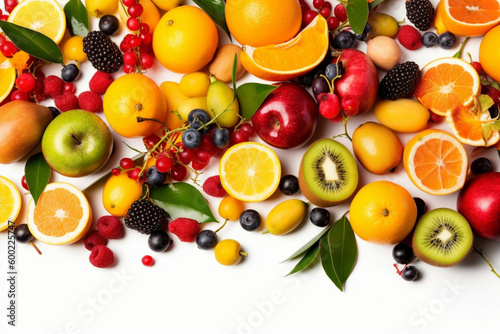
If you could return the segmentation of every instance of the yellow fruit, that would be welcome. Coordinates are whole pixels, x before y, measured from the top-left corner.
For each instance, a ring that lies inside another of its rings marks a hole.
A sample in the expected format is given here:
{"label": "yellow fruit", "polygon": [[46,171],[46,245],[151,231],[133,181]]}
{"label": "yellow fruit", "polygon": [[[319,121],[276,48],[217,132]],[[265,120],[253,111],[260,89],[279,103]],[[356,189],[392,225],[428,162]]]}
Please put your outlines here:
{"label": "yellow fruit", "polygon": [[415,202],[409,192],[404,188],[399,185],[389,181],[377,181],[368,184],[361,188],[352,200],[349,211],[349,216],[351,225],[355,233],[361,238],[367,241],[380,244],[396,244],[406,238],[413,228],[415,224],[417,216],[417,210]]}
{"label": "yellow fruit", "polygon": [[235,240],[231,239],[226,239],[219,242],[216,246],[214,250],[214,254],[216,259],[219,263],[223,265],[228,266],[234,265],[240,262],[242,255],[246,256],[248,254],[240,252],[241,247],[239,243]]}
{"label": "yellow fruit", "polygon": [[153,36],[153,48],[155,55],[160,63],[169,70],[179,73],[189,73],[198,71],[212,60],[218,45],[218,34],[216,26],[209,16],[204,11],[197,7],[185,5],[173,9],[167,12],[158,23]]}
{"label": "yellow fruit", "polygon": [[166,11],[168,11],[180,5],[185,0],[152,0],[155,5],[160,9]]}
{"label": "yellow fruit", "polygon": [[468,36],[481,36],[500,23],[500,2],[497,0],[441,0],[443,8],[441,18],[447,30],[457,35]]}
{"label": "yellow fruit", "polygon": [[266,229],[273,235],[283,235],[291,232],[300,225],[307,213],[307,206],[305,202],[297,199],[289,199],[277,205],[270,211],[265,220]]}
{"label": "yellow fruit", "polygon": [[92,16],[99,18],[105,15],[109,14],[113,14],[118,6],[119,0],[85,0],[85,6],[87,10],[88,13]]}
{"label": "yellow fruit", "polygon": [[208,93],[206,98],[209,114],[216,116],[220,114],[217,118],[217,124],[223,127],[230,128],[238,124],[241,119],[239,115],[239,105],[238,101],[235,97],[233,90],[226,84],[212,77],[213,80],[208,89]]}
{"label": "yellow fruit", "polygon": [[427,128],[430,115],[429,110],[419,102],[411,99],[401,98],[393,101],[389,100],[382,100],[376,103],[374,107],[374,114],[379,122],[392,130],[397,132],[408,133],[413,133],[421,131]]}
{"label": "yellow fruit", "polygon": [[192,72],[194,73],[185,74],[181,79],[179,83],[181,92],[190,97],[202,97],[207,95],[208,89],[211,83],[209,75],[203,72]]}
{"label": "yellow fruit", "polygon": [[185,95],[180,89],[179,83],[170,81],[165,81],[159,86],[166,100],[167,106],[167,110],[164,121],[165,125],[170,129],[175,129],[182,125],[183,122],[178,113],[178,108],[181,102],[188,100],[189,96]]}
{"label": "yellow fruit", "polygon": [[403,151],[403,146],[400,140],[392,130],[378,123],[372,122],[368,122],[359,126],[354,132],[352,136],[352,145],[354,154],[360,163],[370,172],[374,174],[381,175],[386,174],[394,170],[401,162]]}
{"label": "yellow fruit", "polygon": [[7,229],[9,225],[9,221],[14,223],[17,218],[21,208],[22,204],[20,192],[14,183],[6,177],[0,176],[0,231]]}
{"label": "yellow fruit", "polygon": [[229,196],[222,199],[219,205],[218,210],[219,215],[223,218],[232,221],[238,221],[241,214],[245,209],[245,206],[243,202],[239,200]]}
{"label": "yellow fruit", "polygon": [[241,62],[241,53],[242,49],[238,46],[233,44],[224,44],[218,48],[214,57],[210,64],[209,68],[209,72],[213,75],[219,80],[223,82],[228,83],[232,82],[232,70],[235,57],[236,55],[236,69],[235,80],[237,80],[245,73],[245,69]]}
{"label": "yellow fruit", "polygon": [[63,42],[62,48],[63,56],[69,60],[75,60],[79,62],[83,62],[83,61],[87,60],[87,56],[85,52],[83,52],[83,37],[79,36],[73,36]]}
{"label": "yellow fruit", "polygon": [[77,188],[69,183],[59,182],[54,182],[47,185],[40,196],[36,205],[33,200],[29,204],[27,214],[27,221],[28,227],[32,235],[38,240],[45,243],[55,245],[71,244],[82,238],[88,231],[92,223],[92,213],[90,205],[84,194]]}
{"label": "yellow fruit", "polygon": [[62,39],[66,29],[66,18],[63,8],[55,0],[46,0],[42,1],[38,0],[25,0],[19,2],[19,3],[10,14],[7,21],[36,31],[37,31],[45,35],[53,40],[57,45]]}
{"label": "yellow fruit", "polygon": [[369,38],[373,38],[379,36],[386,36],[391,38],[395,38],[399,30],[399,25],[395,18],[387,14],[378,12],[371,12],[368,18],[368,22],[371,26],[371,30],[369,34]]}
{"label": "yellow fruit", "polygon": [[0,53],[0,103],[9,95],[11,91],[14,86],[16,79],[16,71],[14,67],[10,64],[9,60]]}
{"label": "yellow fruit", "polygon": [[225,14],[227,25],[232,36],[242,45],[248,45],[256,47],[272,44],[278,44],[286,42],[295,36],[298,32],[300,28],[302,20],[300,5],[297,0],[227,0],[225,7]]}
{"label": "yellow fruit", "polygon": [[500,26],[496,26],[496,27],[487,32],[481,41],[479,49],[479,60],[483,69],[486,73],[489,76],[495,81],[500,82],[500,63],[499,59],[500,53]]}
{"label": "yellow fruit", "polygon": [[125,217],[128,210],[134,201],[138,200],[141,196],[142,192],[142,187],[140,183],[128,177],[127,172],[123,171],[118,175],[111,175],[105,184],[103,189],[102,198],[104,208],[111,214],[118,217]]}
{"label": "yellow fruit", "polygon": [[204,97],[198,97],[190,98],[179,103],[177,110],[177,112],[182,122],[186,122],[188,118],[189,113],[194,109],[201,109],[207,111],[211,117],[214,117],[213,113],[209,112],[209,110],[207,104],[207,99],[204,95]]}
{"label": "yellow fruit", "polygon": [[433,24],[436,30],[436,33],[439,35],[447,31],[448,31],[445,26],[442,19],[444,10],[444,1],[441,0],[436,7],[436,9]]}
{"label": "yellow fruit", "polygon": [[[149,25],[150,29],[150,32],[152,35],[161,17],[159,12],[157,8],[154,3],[150,0],[139,0],[139,2],[143,7],[143,12],[141,15],[141,22]],[[129,16],[125,11],[124,6],[120,5],[118,7],[118,11],[120,18],[126,28],[126,23]]]}
{"label": "yellow fruit", "polygon": [[152,118],[159,120],[164,120],[167,108],[166,101],[160,88],[153,80],[144,75],[136,73],[124,75],[115,80],[108,88],[104,96],[103,103],[103,108],[105,116],[110,126],[119,134],[125,137],[129,138],[141,136],[147,136],[160,129],[162,125],[156,122],[152,121],[137,122],[137,117]]}

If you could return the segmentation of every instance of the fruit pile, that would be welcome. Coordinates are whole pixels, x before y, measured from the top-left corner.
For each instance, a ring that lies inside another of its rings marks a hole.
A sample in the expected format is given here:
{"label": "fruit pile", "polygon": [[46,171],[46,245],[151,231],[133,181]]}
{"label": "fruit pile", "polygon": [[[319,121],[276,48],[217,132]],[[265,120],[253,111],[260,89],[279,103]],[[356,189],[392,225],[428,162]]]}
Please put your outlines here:
{"label": "fruit pile", "polygon": [[[169,252],[174,234],[180,242],[195,243],[199,249],[213,251],[216,262],[227,266],[237,264],[253,247],[229,238],[218,240],[227,221],[238,221],[244,231],[286,235],[308,220],[323,231],[293,258],[303,256],[292,273],[302,270],[319,258],[337,257],[354,266],[357,251],[356,238],[342,238],[341,247],[351,252],[339,252],[335,241],[340,230],[376,244],[392,245],[397,274],[412,282],[419,277],[415,259],[437,266],[454,266],[474,250],[474,237],[500,240],[500,174],[498,164],[483,156],[469,163],[471,157],[489,149],[500,150],[500,68],[496,59],[500,56],[500,3],[496,0],[484,0],[470,7],[479,8],[466,15],[452,0],[441,0],[437,6],[428,0],[406,0],[404,8],[408,24],[383,12],[384,2],[277,0],[229,0],[211,11],[179,1],[135,0],[85,1],[85,6],[61,6],[55,0],[6,0],[0,16],[0,163],[17,165],[26,174],[0,178],[1,209],[0,230],[7,228],[9,220],[17,223],[14,233],[20,243],[70,244],[83,240],[91,264],[102,269],[115,265],[115,256],[107,241],[124,238],[127,230],[147,235],[147,246],[160,257]],[[85,178],[100,170],[105,171],[101,205],[108,215],[96,216],[83,192],[67,180],[55,183],[51,178]],[[12,22],[26,28],[37,27],[37,42],[60,55],[60,73],[45,76],[48,61],[38,49],[24,43],[12,31]],[[453,56],[431,59],[422,67],[412,59],[412,51],[437,45],[445,51],[455,48],[464,35],[460,49]],[[417,195],[444,196],[458,192],[457,208],[433,208],[427,212],[427,204]],[[21,208],[21,195],[13,181],[19,181],[32,197],[26,213],[27,224],[16,220]],[[138,155],[116,157],[112,147],[124,139],[133,146],[139,143]],[[464,59],[463,49],[470,37],[480,39],[479,60]],[[67,22],[65,16],[86,17],[74,11],[84,8],[97,23],[95,31],[88,31],[89,22]],[[335,223],[331,207],[343,203],[350,209]],[[205,224],[218,222],[210,208],[218,201],[218,216],[224,220],[216,230]],[[54,21],[26,14],[41,10],[53,12]],[[333,280],[324,263],[325,271],[341,290],[351,271]],[[295,154],[296,166],[282,166],[283,155]],[[392,175],[406,178],[415,189],[395,183]],[[163,70],[168,80],[156,82],[152,73]],[[257,203],[265,202],[274,204],[271,211],[260,210]],[[156,259],[146,254],[141,262],[151,267]],[[223,43],[223,31],[234,38],[235,43]],[[356,118],[360,124],[350,135],[348,126]],[[107,163],[111,156],[119,164],[112,167]],[[31,152],[40,143],[41,153]],[[260,12],[248,10],[258,5]],[[322,136],[327,126],[330,135]]]}

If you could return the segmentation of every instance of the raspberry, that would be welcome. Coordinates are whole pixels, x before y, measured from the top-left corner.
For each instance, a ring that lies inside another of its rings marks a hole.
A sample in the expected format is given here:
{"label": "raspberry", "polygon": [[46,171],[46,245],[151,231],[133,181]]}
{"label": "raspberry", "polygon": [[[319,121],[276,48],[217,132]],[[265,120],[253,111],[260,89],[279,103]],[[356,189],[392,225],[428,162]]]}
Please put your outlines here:
{"label": "raspberry", "polygon": [[223,197],[227,194],[225,190],[222,186],[219,175],[215,175],[215,176],[210,177],[205,181],[203,185],[203,189],[205,192],[207,194],[214,197]]}
{"label": "raspberry", "polygon": [[113,253],[107,246],[103,245],[97,245],[92,248],[92,250],[89,259],[92,265],[99,268],[106,268],[110,266],[114,263],[114,255]]}
{"label": "raspberry", "polygon": [[435,12],[434,8],[432,4],[429,0],[406,0],[405,7],[406,11],[406,15],[409,21],[415,25],[418,29],[424,31],[428,29],[431,25],[433,21]]}
{"label": "raspberry", "polygon": [[112,76],[108,73],[97,71],[92,77],[89,82],[89,85],[90,91],[100,95],[104,95],[107,89],[114,80]]}
{"label": "raspberry", "polygon": [[86,91],[81,93],[78,97],[78,103],[81,109],[82,109],[95,113],[103,111],[103,102],[101,96],[91,91]]}
{"label": "raspberry", "polygon": [[168,228],[170,232],[174,234],[183,242],[193,242],[196,238],[200,231],[199,223],[195,220],[187,218],[177,218],[169,223]]}
{"label": "raspberry", "polygon": [[409,50],[416,50],[421,47],[422,43],[422,39],[420,34],[417,29],[412,26],[408,25],[404,25],[400,27],[397,35],[397,39],[402,46]]}
{"label": "raspberry", "polygon": [[84,245],[87,250],[92,250],[95,246],[100,245],[107,245],[108,241],[107,239],[100,234],[98,230],[94,230],[86,234],[83,241],[84,241]]}
{"label": "raspberry", "polygon": [[122,223],[118,217],[110,215],[100,217],[97,221],[97,228],[100,234],[104,237],[108,239],[118,239],[124,236],[124,228]]}
{"label": "raspberry", "polygon": [[68,92],[66,92],[61,95],[57,96],[54,100],[56,107],[62,112],[79,108],[78,98],[73,94]]}
{"label": "raspberry", "polygon": [[64,82],[60,77],[54,75],[50,75],[43,80],[44,87],[43,91],[43,95],[48,96],[49,96],[53,99],[62,94],[63,94]]}

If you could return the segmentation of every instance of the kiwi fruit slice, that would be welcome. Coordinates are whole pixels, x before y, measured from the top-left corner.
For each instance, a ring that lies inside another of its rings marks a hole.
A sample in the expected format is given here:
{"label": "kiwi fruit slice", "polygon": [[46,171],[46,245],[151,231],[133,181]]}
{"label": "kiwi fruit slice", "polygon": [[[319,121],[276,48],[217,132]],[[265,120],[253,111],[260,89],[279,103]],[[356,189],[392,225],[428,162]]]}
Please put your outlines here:
{"label": "kiwi fruit slice", "polygon": [[473,242],[473,234],[470,226],[467,220],[459,213],[453,210],[446,208],[440,208],[430,211],[421,217],[416,226],[413,238],[413,249],[418,258],[429,264],[441,267],[447,267],[455,265],[468,255],[472,248]]}
{"label": "kiwi fruit slice", "polygon": [[326,138],[315,141],[307,150],[302,159],[299,171],[299,185],[302,192],[307,199],[316,206],[325,207],[336,205],[350,197],[356,190],[358,183],[358,171],[355,159],[348,149],[340,143],[332,139]]}

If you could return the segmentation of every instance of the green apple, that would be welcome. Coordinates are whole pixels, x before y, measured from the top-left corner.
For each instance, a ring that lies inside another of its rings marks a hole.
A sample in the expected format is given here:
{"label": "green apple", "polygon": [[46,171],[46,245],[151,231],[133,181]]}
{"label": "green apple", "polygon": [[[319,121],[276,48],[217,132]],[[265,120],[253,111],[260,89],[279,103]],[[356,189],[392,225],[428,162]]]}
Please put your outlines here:
{"label": "green apple", "polygon": [[62,113],[51,122],[46,129],[43,136],[41,145],[43,156],[52,169],[61,175],[72,177],[82,177],[93,173],[100,169],[108,160],[112,152],[113,142],[112,136],[107,126],[100,117],[88,111],[75,109]]}

